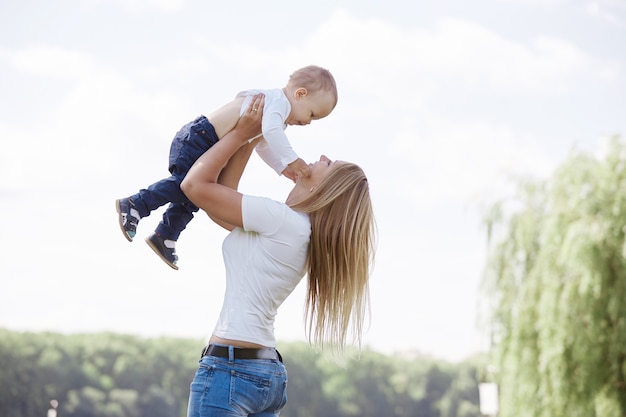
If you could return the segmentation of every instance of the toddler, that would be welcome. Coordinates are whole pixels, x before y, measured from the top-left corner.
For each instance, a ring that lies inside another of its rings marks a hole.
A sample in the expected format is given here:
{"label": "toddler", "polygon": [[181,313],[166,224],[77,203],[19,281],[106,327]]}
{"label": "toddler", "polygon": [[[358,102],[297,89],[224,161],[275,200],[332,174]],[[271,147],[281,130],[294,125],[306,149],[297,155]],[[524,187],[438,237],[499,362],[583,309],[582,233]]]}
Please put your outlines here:
{"label": "toddler", "polygon": [[180,129],[172,141],[169,157],[169,176],[128,197],[116,200],[116,206],[120,228],[128,242],[133,240],[140,219],[149,215],[153,210],[170,203],[154,232],[145,240],[158,256],[173,269],[177,269],[178,257],[175,250],[175,243],[198,209],[180,189],[180,183],[196,160],[223,136],[234,127],[253,97],[258,94],[265,94],[262,122],[262,137],[255,149],[261,158],[278,173],[296,182],[298,177],[309,177],[309,167],[293,150],[285,133],[286,127],[290,125],[308,125],[311,121],[327,117],[336,105],[338,97],[334,78],[328,70],[312,65],[297,70],[291,75],[285,87],[267,90],[246,90],[236,95],[235,99],[208,116],[200,116]]}

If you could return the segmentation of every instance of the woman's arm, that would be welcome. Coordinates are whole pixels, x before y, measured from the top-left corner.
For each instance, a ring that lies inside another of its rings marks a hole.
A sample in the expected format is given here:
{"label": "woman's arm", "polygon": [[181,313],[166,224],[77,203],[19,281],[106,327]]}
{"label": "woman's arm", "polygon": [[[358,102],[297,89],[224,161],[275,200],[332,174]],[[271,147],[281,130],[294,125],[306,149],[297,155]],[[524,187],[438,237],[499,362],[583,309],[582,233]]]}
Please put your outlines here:
{"label": "woman's arm", "polygon": [[[255,140],[251,143],[245,143],[231,158],[221,172],[218,178],[218,183],[234,190],[238,189],[239,182],[253,150],[258,142],[258,140]],[[207,213],[214,222],[225,229],[230,231],[234,229],[235,225],[225,222],[211,214]]]}
{"label": "woman's arm", "polygon": [[254,97],[245,113],[241,117],[234,129],[229,132],[199,158],[189,171],[181,184],[181,189],[193,203],[205,211],[215,221],[222,226],[230,230],[234,227],[242,227],[242,220],[241,205],[242,195],[236,191],[241,176],[246,165],[255,143],[247,143],[248,139],[257,135],[260,131],[264,97],[260,95]]}

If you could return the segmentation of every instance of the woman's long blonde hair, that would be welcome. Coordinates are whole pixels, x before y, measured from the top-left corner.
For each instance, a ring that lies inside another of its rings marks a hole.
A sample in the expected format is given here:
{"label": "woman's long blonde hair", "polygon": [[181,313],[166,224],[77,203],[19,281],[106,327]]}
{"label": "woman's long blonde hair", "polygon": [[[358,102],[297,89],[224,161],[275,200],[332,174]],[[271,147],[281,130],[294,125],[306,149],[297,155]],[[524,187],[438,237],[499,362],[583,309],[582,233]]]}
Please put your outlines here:
{"label": "woman's long blonde hair", "polygon": [[375,248],[375,225],[367,178],[361,168],[351,163],[343,163],[332,170],[307,199],[292,207],[296,210],[308,213],[311,221],[311,236],[307,268],[308,276],[307,305],[305,309],[307,329],[309,341],[323,348],[329,345],[335,353],[343,353],[349,332],[361,347],[361,338],[366,316],[369,311],[369,288],[368,284],[370,269],[373,265]]}

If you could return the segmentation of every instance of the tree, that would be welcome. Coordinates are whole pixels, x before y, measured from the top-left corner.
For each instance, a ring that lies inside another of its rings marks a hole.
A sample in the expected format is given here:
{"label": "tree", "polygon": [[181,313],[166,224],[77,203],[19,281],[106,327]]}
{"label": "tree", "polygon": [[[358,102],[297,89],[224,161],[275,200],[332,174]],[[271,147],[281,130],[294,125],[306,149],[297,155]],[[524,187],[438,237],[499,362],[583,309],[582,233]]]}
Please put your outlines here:
{"label": "tree", "polygon": [[[186,416],[189,385],[197,366],[201,341],[173,338],[150,338],[108,333],[64,335],[52,333],[19,333],[0,329],[0,416],[25,417],[45,415],[51,399],[59,400],[58,413],[65,417],[145,417]],[[388,356],[366,349],[347,358],[341,367],[332,358],[314,350],[308,343],[295,342],[280,345],[289,376],[287,405],[281,414],[294,417],[349,417],[356,416],[415,417],[478,417],[476,386],[476,363],[452,365],[426,357]]]}
{"label": "tree", "polygon": [[487,223],[491,239],[485,283],[493,304],[491,319],[494,333],[495,359],[499,366],[500,403],[501,417],[513,416],[554,417],[626,416],[626,255],[625,236],[626,214],[626,146],[616,138],[611,138],[604,156],[598,157],[582,152],[574,153],[547,181],[520,183],[517,203],[519,208],[510,214],[504,215],[509,206],[502,203],[495,204]]}
{"label": "tree", "polygon": [[[319,364],[321,359],[320,354],[313,349],[308,343],[300,342],[294,342],[284,347],[278,346],[285,360],[285,364],[288,374],[288,381],[287,390],[288,402],[280,414],[293,417],[316,417],[322,415],[329,415],[328,410],[328,402],[322,392],[322,384],[323,376]],[[335,408],[333,403],[332,409]]]}

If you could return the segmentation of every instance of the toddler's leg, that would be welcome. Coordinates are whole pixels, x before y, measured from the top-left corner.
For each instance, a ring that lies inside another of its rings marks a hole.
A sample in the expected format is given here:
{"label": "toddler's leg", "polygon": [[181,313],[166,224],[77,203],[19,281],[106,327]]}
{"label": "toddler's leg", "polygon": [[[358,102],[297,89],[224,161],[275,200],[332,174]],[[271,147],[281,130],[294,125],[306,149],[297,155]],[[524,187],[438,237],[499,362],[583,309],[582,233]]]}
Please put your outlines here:
{"label": "toddler's leg", "polygon": [[188,201],[170,205],[163,215],[163,219],[156,228],[155,232],[146,239],[147,243],[164,262],[174,269],[178,269],[177,265],[178,257],[175,250],[175,244],[179,237],[181,232],[185,229],[188,223],[192,220],[194,213],[198,211],[198,207]]}
{"label": "toddler's leg", "polygon": [[116,201],[116,207],[118,214],[119,225],[125,237],[128,241],[132,241],[135,235],[138,224],[141,218],[146,217],[154,210],[170,202],[177,203],[188,201],[186,197],[180,189],[181,177],[172,175],[172,176],[157,182],[129,197],[120,199]]}

